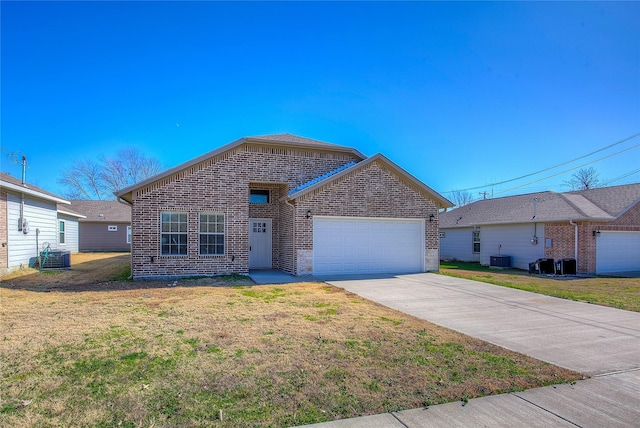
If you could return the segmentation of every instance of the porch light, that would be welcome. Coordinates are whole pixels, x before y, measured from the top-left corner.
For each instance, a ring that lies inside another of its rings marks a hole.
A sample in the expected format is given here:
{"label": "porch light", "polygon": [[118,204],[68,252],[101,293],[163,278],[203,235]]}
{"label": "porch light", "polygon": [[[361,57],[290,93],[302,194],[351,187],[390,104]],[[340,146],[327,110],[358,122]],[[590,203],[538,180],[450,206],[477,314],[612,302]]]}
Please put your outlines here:
{"label": "porch light", "polygon": [[311,218],[312,214],[312,212],[309,208],[306,212],[306,217],[307,219]]}
{"label": "porch light", "polygon": [[433,222],[433,221],[435,217],[435,216],[433,213],[429,215],[429,222]]}
{"label": "porch light", "polygon": [[594,230],[592,233],[593,237],[595,237],[599,236],[601,232],[599,231],[601,230]]}

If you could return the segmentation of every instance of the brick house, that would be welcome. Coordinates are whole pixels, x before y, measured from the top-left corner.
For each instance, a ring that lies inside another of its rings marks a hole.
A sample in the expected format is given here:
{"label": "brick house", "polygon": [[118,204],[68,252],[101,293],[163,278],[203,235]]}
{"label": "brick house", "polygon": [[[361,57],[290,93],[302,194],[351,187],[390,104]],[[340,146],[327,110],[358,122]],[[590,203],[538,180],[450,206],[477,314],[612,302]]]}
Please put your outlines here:
{"label": "brick house", "polygon": [[132,205],[132,274],[135,279],[235,273],[247,273],[249,269],[278,269],[296,275],[389,272],[414,272],[439,270],[438,211],[452,205],[449,201],[382,155],[366,157],[355,149],[287,134],[280,134],[240,139],[118,192],[116,197]]}
{"label": "brick house", "polygon": [[640,271],[640,183],[563,193],[543,192],[477,201],[440,215],[440,245],[442,258],[479,262],[484,265],[490,265],[491,255],[510,255],[512,267],[527,269],[529,263],[541,258],[559,259],[572,258],[577,260],[577,272],[604,274]]}

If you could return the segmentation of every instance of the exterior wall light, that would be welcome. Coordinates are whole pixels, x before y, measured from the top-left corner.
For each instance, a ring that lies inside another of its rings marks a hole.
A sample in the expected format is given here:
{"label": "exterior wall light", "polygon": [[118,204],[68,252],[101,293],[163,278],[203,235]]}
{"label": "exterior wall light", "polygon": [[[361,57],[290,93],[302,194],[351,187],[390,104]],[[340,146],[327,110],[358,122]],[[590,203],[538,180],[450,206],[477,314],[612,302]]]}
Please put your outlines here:
{"label": "exterior wall light", "polygon": [[429,215],[429,222],[433,222],[435,217],[435,216],[433,213]]}
{"label": "exterior wall light", "polygon": [[308,219],[312,217],[312,212],[309,208],[306,212],[306,218]]}

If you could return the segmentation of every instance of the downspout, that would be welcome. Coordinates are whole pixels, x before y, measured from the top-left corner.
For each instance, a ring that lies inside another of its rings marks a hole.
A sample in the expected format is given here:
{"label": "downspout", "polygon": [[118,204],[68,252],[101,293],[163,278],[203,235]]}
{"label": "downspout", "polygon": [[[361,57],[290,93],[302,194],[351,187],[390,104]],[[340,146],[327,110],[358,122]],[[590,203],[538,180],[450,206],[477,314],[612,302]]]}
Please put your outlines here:
{"label": "downspout", "polygon": [[[130,260],[130,275],[129,279],[133,279],[133,250],[132,252],[133,246],[133,221],[131,221],[132,232],[131,235],[131,248],[130,255],[131,253]],[[133,208],[133,204],[125,200],[120,197],[117,197],[117,201],[120,203],[123,203]]]}
{"label": "downspout", "polygon": [[295,246],[296,238],[296,209],[294,204],[290,203],[288,197],[285,196],[282,200],[285,204],[291,207],[293,211],[292,228],[292,258],[293,264],[292,268],[295,277],[297,275],[297,260],[295,251],[296,245]]}
{"label": "downspout", "polygon": [[576,270],[577,272],[578,260],[578,224],[573,222],[573,220],[569,220],[570,225],[574,226],[575,233],[574,242],[574,258],[576,261]]}

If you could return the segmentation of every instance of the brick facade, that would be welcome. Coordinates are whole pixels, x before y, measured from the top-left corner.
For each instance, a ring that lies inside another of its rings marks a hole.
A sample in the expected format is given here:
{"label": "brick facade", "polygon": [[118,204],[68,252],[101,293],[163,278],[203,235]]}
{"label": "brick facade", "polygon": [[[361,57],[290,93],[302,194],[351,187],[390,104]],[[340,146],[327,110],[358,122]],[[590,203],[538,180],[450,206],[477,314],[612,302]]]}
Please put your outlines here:
{"label": "brick facade", "polygon": [[[305,214],[310,209],[315,215],[424,218],[426,223],[426,246],[429,270],[437,270],[438,248],[437,202],[428,197],[413,184],[393,173],[376,161],[323,187],[306,194],[296,201],[288,201],[289,190],[349,163],[362,160],[355,154],[321,147],[317,149],[273,146],[245,143],[194,164],[132,191],[132,274],[134,278],[247,273],[249,264],[249,218],[273,218],[272,239],[272,267],[294,274],[309,273],[309,259],[312,255],[312,222]],[[178,212],[187,214],[187,255],[161,256],[160,240],[161,212]],[[199,216],[201,212],[225,214],[225,255],[199,255]],[[249,204],[249,192],[251,188],[270,190],[269,204]],[[429,214],[435,214],[437,220],[428,222]]]}
{"label": "brick facade", "polygon": [[8,230],[7,195],[6,191],[2,190],[0,193],[0,223],[2,226],[0,229],[0,271],[8,268]]}
{"label": "brick facade", "polygon": [[[578,240],[577,271],[583,273],[596,273],[596,253],[597,237],[593,234],[598,231],[640,231],[640,203],[637,203],[616,219],[610,222],[603,222],[589,221],[575,222],[578,226]],[[545,223],[545,239],[552,239],[552,247],[545,247],[545,257],[554,259],[575,258],[575,227],[568,222],[560,223]]]}

